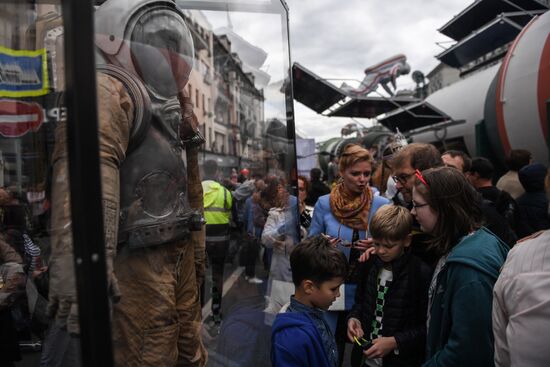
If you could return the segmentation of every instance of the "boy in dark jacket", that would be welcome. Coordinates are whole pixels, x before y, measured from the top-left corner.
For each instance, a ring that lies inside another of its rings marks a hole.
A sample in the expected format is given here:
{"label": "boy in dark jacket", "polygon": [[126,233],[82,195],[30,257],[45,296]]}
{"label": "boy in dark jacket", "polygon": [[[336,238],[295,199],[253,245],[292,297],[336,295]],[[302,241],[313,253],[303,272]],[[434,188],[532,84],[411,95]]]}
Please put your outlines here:
{"label": "boy in dark jacket", "polygon": [[400,206],[386,205],[378,210],[371,220],[370,229],[374,244],[373,250],[367,250],[374,255],[359,268],[359,281],[355,302],[348,320],[348,337],[354,344],[352,355],[352,366],[420,366],[423,361],[425,348],[428,289],[431,276],[431,268],[407,250],[411,242],[412,217],[408,210]]}
{"label": "boy in dark jacket", "polygon": [[339,289],[347,273],[347,261],[345,255],[333,246],[328,239],[320,235],[303,240],[291,253],[290,260],[293,282],[295,286],[295,294],[291,297],[289,305],[284,307],[277,316],[272,327],[272,349],[271,353],[272,365],[276,367],[290,366],[295,367],[306,366],[327,367],[336,367],[338,363],[338,354],[334,336],[324,318],[323,314],[340,294]]}

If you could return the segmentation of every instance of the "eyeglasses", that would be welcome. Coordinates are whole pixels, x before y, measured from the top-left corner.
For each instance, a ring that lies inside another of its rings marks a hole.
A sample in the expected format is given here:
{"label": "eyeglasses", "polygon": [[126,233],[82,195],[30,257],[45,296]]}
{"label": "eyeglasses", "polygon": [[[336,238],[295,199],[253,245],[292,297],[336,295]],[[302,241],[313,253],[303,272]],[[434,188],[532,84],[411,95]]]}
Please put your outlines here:
{"label": "eyeglasses", "polygon": [[305,192],[306,190],[306,188],[304,187],[299,187],[298,190],[302,192]]}
{"label": "eyeglasses", "polygon": [[430,205],[428,203],[418,204],[413,202],[412,205],[413,208],[416,209],[426,206]]}
{"label": "eyeglasses", "polygon": [[429,186],[427,182],[420,171],[417,169],[415,172],[415,176],[428,188],[429,188]]}
{"label": "eyeglasses", "polygon": [[404,174],[392,176],[392,180],[393,179],[395,183],[399,183],[403,185],[405,185],[410,177],[412,177],[417,172],[415,172],[408,174]]}

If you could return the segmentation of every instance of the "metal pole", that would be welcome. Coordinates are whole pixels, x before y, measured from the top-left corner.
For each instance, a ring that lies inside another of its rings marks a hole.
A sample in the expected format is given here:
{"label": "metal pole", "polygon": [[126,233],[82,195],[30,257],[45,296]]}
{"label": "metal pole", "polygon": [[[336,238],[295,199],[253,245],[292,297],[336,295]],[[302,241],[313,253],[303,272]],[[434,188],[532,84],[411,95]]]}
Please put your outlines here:
{"label": "metal pole", "polygon": [[[292,185],[292,192],[299,201],[297,157],[296,144],[296,135],[295,126],[293,85],[292,72],[292,67],[290,47],[289,25],[288,12],[288,7],[285,1],[281,0],[281,28],[283,31],[283,50],[287,52],[288,62],[285,66],[285,70],[287,73],[287,78],[284,79],[283,84],[285,88],[286,120],[288,158],[285,163],[290,163],[290,175],[289,180]],[[297,213],[296,233],[300,238],[300,213],[298,204],[296,209]]]}
{"label": "metal pole", "polygon": [[99,157],[96,90],[96,76],[94,50],[93,6],[91,0],[62,0],[65,44],[65,55],[68,121],[67,125],[72,223],[76,280],[79,309],[80,332],[82,356],[82,366],[113,366],[113,361],[105,257]]}
{"label": "metal pole", "polygon": [[14,141],[14,147],[16,162],[16,175],[17,179],[16,184],[16,190],[19,195],[22,191],[22,185],[23,177],[22,168],[23,166],[22,153],[21,138],[16,138]]}

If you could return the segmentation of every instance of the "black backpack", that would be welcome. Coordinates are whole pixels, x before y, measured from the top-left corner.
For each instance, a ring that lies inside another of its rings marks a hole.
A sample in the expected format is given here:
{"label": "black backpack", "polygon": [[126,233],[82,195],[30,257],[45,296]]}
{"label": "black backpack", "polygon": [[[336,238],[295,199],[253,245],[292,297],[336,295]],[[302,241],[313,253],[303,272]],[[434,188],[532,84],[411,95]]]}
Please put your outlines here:
{"label": "black backpack", "polygon": [[497,211],[505,218],[509,225],[512,230],[516,231],[519,223],[519,208],[517,203],[507,191],[500,190],[499,194],[494,204]]}

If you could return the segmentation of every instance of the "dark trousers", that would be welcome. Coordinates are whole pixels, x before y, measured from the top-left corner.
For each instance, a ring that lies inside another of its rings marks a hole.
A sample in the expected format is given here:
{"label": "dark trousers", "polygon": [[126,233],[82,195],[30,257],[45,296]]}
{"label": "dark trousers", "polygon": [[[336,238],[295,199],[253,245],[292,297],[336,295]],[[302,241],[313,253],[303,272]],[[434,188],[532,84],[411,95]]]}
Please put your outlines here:
{"label": "dark trousers", "polygon": [[241,249],[240,265],[245,267],[245,276],[251,277],[255,277],[256,260],[258,256],[260,248],[260,244],[258,240],[245,234],[245,239]]}
{"label": "dark trousers", "polygon": [[363,350],[355,344],[353,344],[353,347],[351,355],[351,366],[354,367],[361,367],[365,364],[362,364],[364,356],[363,354]]}
{"label": "dark trousers", "polygon": [[0,310],[0,365],[11,365],[12,362],[21,360],[21,357],[19,349],[17,332],[10,308],[7,308]]}
{"label": "dark trousers", "polygon": [[221,303],[223,291],[224,271],[225,260],[228,252],[229,245],[229,241],[221,241],[219,242],[206,242],[206,250],[212,274],[212,313],[216,315],[220,313],[221,309]]}

